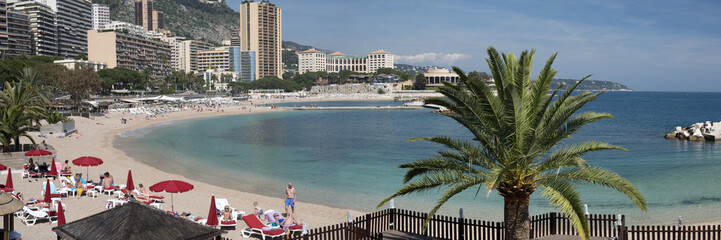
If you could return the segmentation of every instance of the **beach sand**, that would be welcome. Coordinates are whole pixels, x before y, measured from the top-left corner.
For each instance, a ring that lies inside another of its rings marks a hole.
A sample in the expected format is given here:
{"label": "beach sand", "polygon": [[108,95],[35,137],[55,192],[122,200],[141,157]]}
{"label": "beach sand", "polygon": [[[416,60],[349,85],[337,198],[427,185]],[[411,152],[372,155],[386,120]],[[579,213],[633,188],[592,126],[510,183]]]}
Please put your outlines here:
{"label": "beach sand", "polygon": [[[287,102],[296,102],[300,99],[274,100],[254,100],[252,108],[248,101],[238,105],[223,107],[223,112],[210,111],[198,112],[190,110],[166,114],[155,119],[145,120],[143,115],[137,115],[117,113],[110,113],[108,118],[99,117],[92,119],[73,117],[78,133],[65,138],[50,137],[46,139],[35,137],[37,142],[44,140],[58,151],[59,161],[70,160],[87,155],[102,158],[105,164],[89,168],[90,179],[98,182],[100,173],[109,172],[114,177],[116,184],[125,184],[128,170],[132,169],[134,184],[142,183],[147,187],[161,181],[172,179],[186,181],[196,186],[192,191],[174,194],[174,204],[176,212],[187,212],[207,218],[211,196],[214,195],[218,198],[227,198],[231,206],[247,213],[252,213],[252,203],[256,200],[264,210],[274,209],[284,213],[284,199],[277,197],[271,197],[224,188],[189,179],[181,175],[165,172],[132,159],[111,145],[111,141],[121,132],[134,129],[138,129],[165,122],[201,117],[207,117],[242,114],[250,114],[285,110],[257,106],[264,103]],[[352,210],[336,208],[303,202],[303,195],[313,195],[299,187],[296,208],[296,215],[299,221],[307,223],[310,229],[346,221],[349,210],[354,218],[364,213]],[[114,196],[102,195],[95,199],[85,196],[79,199],[71,197],[62,200],[66,205],[66,221],[71,222],[105,210],[105,202]],[[50,229],[58,225],[44,222],[31,226],[27,226],[21,222],[19,218],[15,218],[15,230],[21,234],[24,239],[54,239],[55,235]],[[45,179],[30,178],[20,179],[20,169],[13,169],[13,178],[16,191],[23,192],[25,199],[42,198],[41,193],[42,183]],[[235,230],[229,230],[225,237],[233,239],[241,239],[240,229],[246,227],[241,220]],[[342,99],[310,98],[299,101],[376,100],[389,100],[387,99],[366,99],[348,98]],[[162,193],[166,198],[166,203],[162,205],[163,210],[170,210],[170,194]],[[86,167],[72,166],[72,171],[83,173],[85,179]],[[277,196],[283,196],[284,189],[277,189]],[[127,124],[120,124],[123,117],[128,118]],[[2,174],[0,180],[4,181],[6,174]],[[39,160],[49,162],[49,157]],[[241,110],[242,106],[252,109]],[[54,184],[60,185],[59,179]]]}

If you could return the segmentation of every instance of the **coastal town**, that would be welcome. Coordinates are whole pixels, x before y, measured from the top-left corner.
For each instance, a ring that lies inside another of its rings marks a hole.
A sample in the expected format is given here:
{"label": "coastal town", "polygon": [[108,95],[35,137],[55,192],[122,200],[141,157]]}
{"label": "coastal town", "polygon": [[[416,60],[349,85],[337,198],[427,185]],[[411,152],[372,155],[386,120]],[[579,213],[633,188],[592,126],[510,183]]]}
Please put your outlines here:
{"label": "coastal town", "polygon": [[[669,134],[655,123],[643,129],[641,142],[629,143],[621,129],[636,128],[640,117],[657,118],[649,109],[667,109],[669,101],[699,101],[682,94],[636,92],[622,83],[597,80],[583,72],[577,80],[557,73],[586,70],[567,70],[576,56],[554,62],[558,54],[532,49],[508,53],[487,45],[473,56],[463,53],[409,55],[404,47],[381,41],[329,50],[284,40],[284,19],[299,10],[296,4],[277,1],[176,0],[0,0],[0,154],[0,239],[353,239],[523,239],[720,239],[721,220],[710,212],[718,212],[717,189],[691,194],[678,184],[706,186],[712,180],[688,177],[669,184],[672,175],[714,175],[713,144],[721,138],[721,123],[710,121],[675,127]],[[456,63],[472,57],[483,70],[463,71]],[[715,113],[690,107],[684,110],[707,118]],[[662,123],[677,125],[688,124],[688,119],[677,117]],[[234,19],[219,27],[209,24],[229,16]],[[681,168],[675,158],[698,159]],[[717,101],[717,95],[701,95],[704,101]],[[652,167],[642,166],[643,161],[657,163]],[[688,144],[669,139],[690,140]]]}

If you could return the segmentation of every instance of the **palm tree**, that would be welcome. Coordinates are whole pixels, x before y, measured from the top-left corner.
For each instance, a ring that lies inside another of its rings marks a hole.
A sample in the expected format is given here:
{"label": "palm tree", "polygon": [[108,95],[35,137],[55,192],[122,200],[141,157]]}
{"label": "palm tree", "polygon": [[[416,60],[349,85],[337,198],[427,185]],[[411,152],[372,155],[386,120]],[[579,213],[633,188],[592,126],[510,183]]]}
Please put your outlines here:
{"label": "palm tree", "polygon": [[25,113],[21,107],[16,105],[11,105],[9,106],[0,106],[0,141],[3,145],[3,151],[7,152],[10,151],[10,141],[12,140],[15,145],[16,149],[19,149],[21,136],[29,139],[34,146],[36,144],[33,138],[27,133],[33,130],[33,117]]}
{"label": "palm tree", "polygon": [[483,186],[489,194],[495,190],[504,198],[504,218],[506,239],[528,239],[530,227],[529,212],[529,197],[539,188],[549,204],[558,208],[568,217],[583,239],[589,239],[589,227],[583,212],[581,199],[576,189],[576,183],[587,183],[614,189],[626,195],[643,211],[647,210],[646,200],[630,182],[613,172],[599,167],[591,167],[582,157],[586,153],[602,150],[626,150],[620,147],[596,141],[562,142],[587,124],[611,117],[608,113],[585,112],[576,114],[578,110],[601,94],[588,92],[573,94],[574,90],[583,80],[563,92],[557,89],[549,94],[551,82],[557,71],[550,68],[557,54],[552,55],[534,81],[531,81],[532,64],[535,50],[524,51],[518,60],[514,54],[503,55],[490,46],[487,61],[496,85],[495,91],[478,78],[468,78],[459,68],[454,68],[462,83],[457,86],[446,83],[437,89],[445,98],[426,99],[426,103],[435,104],[448,108],[451,112],[446,114],[469,130],[474,138],[469,140],[444,137],[416,138],[410,141],[423,140],[441,144],[451,150],[441,150],[437,156],[400,165],[399,167],[408,169],[403,179],[404,185],[394,194],[381,202],[378,207],[395,197],[438,188],[446,188],[426,220],[426,224],[443,204],[458,193],[471,189],[478,193]]}

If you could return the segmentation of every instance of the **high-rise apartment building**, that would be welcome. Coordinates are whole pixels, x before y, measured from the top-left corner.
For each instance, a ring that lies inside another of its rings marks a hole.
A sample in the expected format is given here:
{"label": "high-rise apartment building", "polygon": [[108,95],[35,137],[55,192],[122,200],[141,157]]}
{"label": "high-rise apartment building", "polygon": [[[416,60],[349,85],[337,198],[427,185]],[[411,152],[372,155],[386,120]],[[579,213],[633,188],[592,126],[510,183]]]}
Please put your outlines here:
{"label": "high-rise apartment building", "polygon": [[153,0],[135,0],[135,24],[142,26],[147,30],[152,30],[152,25],[153,21],[152,18],[153,4]]}
{"label": "high-rise apartment building", "polygon": [[164,29],[164,19],[165,17],[163,12],[162,11],[154,10],[152,12],[152,29],[150,30],[156,31],[159,29]]}
{"label": "high-rise apartment building", "polygon": [[142,26],[148,31],[156,31],[160,29],[164,28],[164,13],[161,11],[154,10],[153,0],[135,0],[135,24]]}
{"label": "high-rise apartment building", "polygon": [[240,30],[239,28],[235,28],[231,30],[230,46],[236,46],[240,47]]}
{"label": "high-rise apartment building", "polygon": [[7,1],[5,0],[0,0],[0,57],[4,56],[8,48],[8,37],[6,33],[7,31],[7,21],[8,23],[7,14]]}
{"label": "high-rise apartment building", "polygon": [[104,5],[98,4],[92,4],[92,14],[93,28],[91,29],[104,29],[106,25],[110,23],[110,11],[109,7]]}
{"label": "high-rise apartment building", "polygon": [[228,72],[233,72],[240,78],[245,82],[249,82],[255,80],[254,72],[255,62],[255,52],[241,51],[240,47],[228,46],[220,47],[210,50],[199,51],[197,61],[198,67],[198,71],[203,71],[207,69],[213,69],[217,71]]}
{"label": "high-rise apartment building", "polygon": [[19,1],[13,3],[13,10],[23,12],[29,15],[31,40],[31,55],[36,55],[55,56],[58,54],[57,33],[56,15],[52,8],[45,4],[30,0],[28,1]]}
{"label": "high-rise apartment building", "polygon": [[31,45],[30,22],[29,15],[18,11],[8,9],[6,12],[7,16],[7,30],[5,33],[7,36],[7,51],[4,53],[7,55],[30,55],[31,51]]}
{"label": "high-rise apartment building", "polygon": [[86,0],[42,0],[42,2],[48,5],[56,13],[57,35],[57,45],[58,51],[56,55],[65,58],[71,58],[81,54],[87,54],[88,39],[87,36],[88,30],[92,29],[92,4]]}
{"label": "high-rise apartment building", "polygon": [[244,1],[240,6],[240,43],[241,51],[250,51],[255,52],[255,78],[261,78],[268,76],[276,76],[282,79],[282,28],[281,9],[268,1],[265,0],[260,2]]}
{"label": "high-rise apartment building", "polygon": [[114,31],[90,30],[88,33],[88,57],[90,61],[103,62],[107,63],[108,68],[120,67],[130,69],[141,72],[147,69],[151,72],[151,78],[158,79],[168,75],[170,72],[170,64],[171,48],[169,44],[159,40],[151,39],[127,33],[123,33]]}
{"label": "high-rise apartment building", "polygon": [[210,49],[211,47],[210,43],[194,40],[186,40],[179,43],[178,50],[178,58],[179,70],[187,72],[193,72],[201,70],[198,66],[197,62],[198,58],[198,52]]}

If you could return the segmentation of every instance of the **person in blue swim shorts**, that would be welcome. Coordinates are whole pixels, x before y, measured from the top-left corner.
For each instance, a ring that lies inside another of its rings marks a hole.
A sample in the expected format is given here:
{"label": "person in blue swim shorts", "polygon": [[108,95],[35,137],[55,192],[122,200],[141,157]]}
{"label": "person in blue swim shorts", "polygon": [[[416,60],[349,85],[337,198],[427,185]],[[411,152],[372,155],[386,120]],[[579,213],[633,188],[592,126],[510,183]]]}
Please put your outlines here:
{"label": "person in blue swim shorts", "polygon": [[296,197],[296,191],[292,184],[292,183],[289,182],[285,194],[285,206],[286,216],[288,213],[288,208],[290,205],[292,213],[294,213],[294,209]]}

